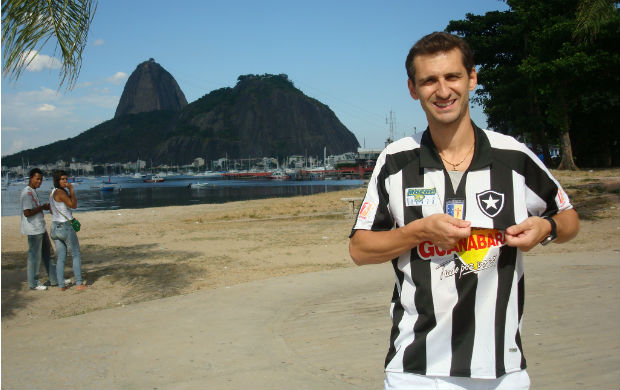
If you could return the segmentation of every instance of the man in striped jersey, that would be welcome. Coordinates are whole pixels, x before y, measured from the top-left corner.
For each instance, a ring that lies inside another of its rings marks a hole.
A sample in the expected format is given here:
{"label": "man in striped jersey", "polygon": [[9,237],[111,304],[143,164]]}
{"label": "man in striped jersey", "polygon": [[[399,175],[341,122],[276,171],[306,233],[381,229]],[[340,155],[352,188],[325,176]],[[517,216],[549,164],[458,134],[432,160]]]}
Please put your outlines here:
{"label": "man in striped jersey", "polygon": [[419,101],[427,117],[428,127],[426,132],[391,143],[379,157],[351,235],[350,254],[356,265],[392,262],[396,280],[390,311],[393,323],[385,368],[385,388],[451,388],[528,389],[530,384],[521,342],[521,330],[524,290],[522,254],[540,243],[568,241],[578,233],[579,219],[565,192],[542,163],[528,148],[511,137],[478,128],[470,119],[469,94],[476,87],[477,79],[472,52],[463,40],[453,35],[439,32],[426,35],[412,47],[406,61],[410,95]]}

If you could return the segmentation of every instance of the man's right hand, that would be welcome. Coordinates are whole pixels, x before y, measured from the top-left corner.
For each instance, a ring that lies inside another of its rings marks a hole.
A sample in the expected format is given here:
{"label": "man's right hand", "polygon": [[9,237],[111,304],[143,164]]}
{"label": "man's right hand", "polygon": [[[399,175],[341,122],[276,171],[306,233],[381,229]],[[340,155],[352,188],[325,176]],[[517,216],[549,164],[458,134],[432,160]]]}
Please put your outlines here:
{"label": "man's right hand", "polygon": [[49,203],[44,203],[46,204],[40,205],[32,209],[27,209],[23,210],[23,213],[25,217],[31,217],[45,210],[50,210]]}
{"label": "man's right hand", "polygon": [[403,227],[386,231],[357,230],[350,241],[349,252],[354,262],[359,265],[386,262],[410,250],[425,241],[430,241],[443,249],[449,249],[456,245],[460,239],[468,237],[471,233],[471,222],[458,219],[446,214],[434,214],[434,215],[413,221]]}
{"label": "man's right hand", "polygon": [[455,218],[447,214],[434,214],[422,219],[424,232],[427,240],[432,242],[436,245],[443,249],[449,249],[455,246],[461,238],[465,238],[471,235],[471,222]]}

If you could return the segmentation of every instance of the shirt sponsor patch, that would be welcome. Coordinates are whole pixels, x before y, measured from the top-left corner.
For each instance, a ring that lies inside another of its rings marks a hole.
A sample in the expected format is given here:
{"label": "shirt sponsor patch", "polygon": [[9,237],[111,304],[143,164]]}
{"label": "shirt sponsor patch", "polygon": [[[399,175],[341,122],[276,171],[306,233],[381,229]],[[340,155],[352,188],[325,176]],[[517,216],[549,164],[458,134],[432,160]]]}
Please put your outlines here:
{"label": "shirt sponsor patch", "polygon": [[469,237],[461,239],[453,248],[447,249],[441,248],[429,241],[422,242],[417,246],[418,255],[425,260],[430,260],[437,257],[452,257],[455,261],[449,260],[441,263],[437,268],[442,268],[441,275],[441,279],[452,276],[460,277],[470,273],[476,273],[496,266],[498,253],[494,248],[498,248],[505,245],[505,235],[503,231],[492,229],[472,229],[472,233]]}
{"label": "shirt sponsor patch", "polygon": [[376,208],[377,207],[375,203],[371,202],[364,202],[361,206],[358,214],[358,218],[364,220],[366,220],[369,216]]}
{"label": "shirt sponsor patch", "polygon": [[557,195],[559,202],[559,204],[560,208],[565,206],[566,200],[563,190],[561,188],[557,190]]}
{"label": "shirt sponsor patch", "polygon": [[405,191],[405,202],[406,206],[413,206],[434,205],[437,201],[437,192],[435,188],[407,188]]}

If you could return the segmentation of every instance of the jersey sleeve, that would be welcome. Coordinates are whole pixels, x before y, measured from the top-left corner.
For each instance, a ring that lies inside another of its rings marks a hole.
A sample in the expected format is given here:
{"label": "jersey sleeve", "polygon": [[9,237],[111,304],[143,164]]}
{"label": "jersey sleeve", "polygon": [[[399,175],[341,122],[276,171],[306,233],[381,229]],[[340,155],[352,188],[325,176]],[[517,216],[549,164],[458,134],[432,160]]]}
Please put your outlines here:
{"label": "jersey sleeve", "polygon": [[528,158],[525,168],[526,200],[527,207],[529,215],[538,216],[552,216],[562,211],[573,208],[568,196],[558,181],[553,176],[544,164],[530,149],[523,145]]}
{"label": "jersey sleeve", "polygon": [[362,203],[352,230],[350,237],[358,230],[386,231],[392,229],[394,225],[394,221],[389,206],[389,195],[386,188],[385,165],[386,156],[385,151],[379,156],[368,185],[367,191]]}

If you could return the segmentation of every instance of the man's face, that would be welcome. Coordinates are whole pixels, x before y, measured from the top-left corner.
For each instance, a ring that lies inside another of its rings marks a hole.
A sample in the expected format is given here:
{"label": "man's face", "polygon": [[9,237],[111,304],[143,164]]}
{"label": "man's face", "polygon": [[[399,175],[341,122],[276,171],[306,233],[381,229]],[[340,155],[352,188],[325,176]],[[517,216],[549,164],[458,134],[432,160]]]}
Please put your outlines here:
{"label": "man's face", "polygon": [[42,183],[43,177],[41,174],[37,173],[35,173],[29,180],[29,186],[34,189],[36,189],[40,187]]}
{"label": "man's face", "polygon": [[416,100],[420,100],[421,105],[426,114],[429,125],[447,125],[456,123],[465,116],[469,116],[468,104],[469,100],[469,92],[475,88],[477,83],[477,75],[474,69],[469,73],[463,64],[460,51],[456,48],[447,52],[439,52],[434,54],[417,56],[414,60],[415,72],[415,85],[410,79],[408,83],[411,96]]}

